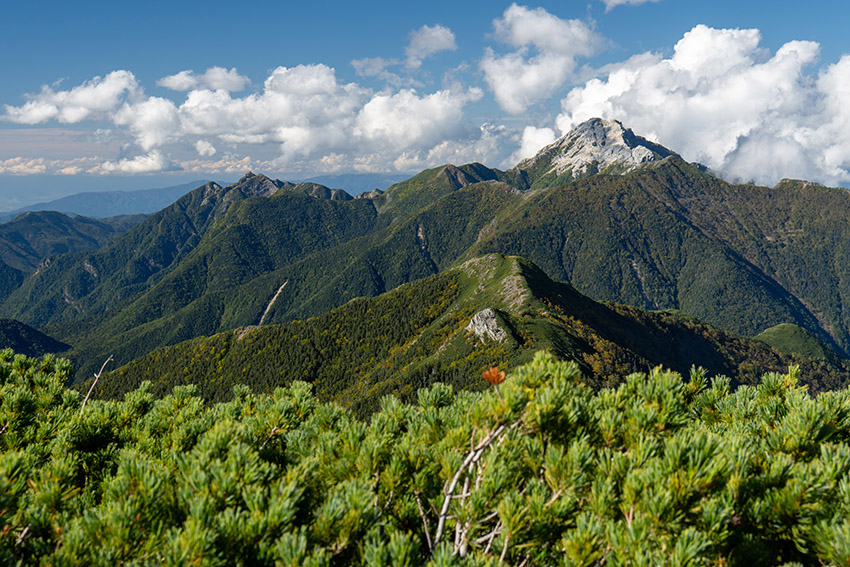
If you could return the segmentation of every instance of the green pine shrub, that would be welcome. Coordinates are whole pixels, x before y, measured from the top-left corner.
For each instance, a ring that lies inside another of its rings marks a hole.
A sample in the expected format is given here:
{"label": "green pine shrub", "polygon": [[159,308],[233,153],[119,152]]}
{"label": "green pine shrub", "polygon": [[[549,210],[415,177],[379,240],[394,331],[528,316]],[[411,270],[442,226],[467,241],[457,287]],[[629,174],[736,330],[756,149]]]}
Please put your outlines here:
{"label": "green pine shrub", "polygon": [[236,386],[228,403],[206,403],[193,386],[181,386],[155,400],[150,382],[119,400],[92,400],[82,409],[82,396],[64,387],[71,370],[65,361],[49,357],[32,359],[0,351],[0,565],[254,565],[281,566],[394,565],[410,567],[528,565],[845,565],[850,555],[850,392],[843,390],[812,396],[798,382],[798,369],[765,375],[759,384],[731,389],[728,377],[707,378],[701,369],[693,369],[689,378],[659,369],[627,377],[618,388],[595,391],[583,383],[579,367],[539,353],[530,364],[514,369],[500,386],[479,392],[457,391],[441,383],[418,391],[413,405],[386,396],[367,421],[315,398],[309,385],[300,381],[262,396]]}

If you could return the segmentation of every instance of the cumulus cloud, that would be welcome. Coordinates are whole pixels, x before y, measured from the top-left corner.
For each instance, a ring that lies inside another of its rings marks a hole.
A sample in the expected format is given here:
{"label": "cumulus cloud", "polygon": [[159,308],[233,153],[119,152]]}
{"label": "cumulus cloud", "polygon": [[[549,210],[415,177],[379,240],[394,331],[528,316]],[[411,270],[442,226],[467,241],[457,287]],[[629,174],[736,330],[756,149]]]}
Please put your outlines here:
{"label": "cumulus cloud", "polygon": [[337,90],[338,86],[334,69],[323,64],[315,64],[313,65],[300,65],[291,68],[279,67],[272,72],[265,82],[266,91],[281,94],[310,95],[318,95],[331,93]]}
{"label": "cumulus cloud", "polygon": [[459,93],[443,90],[421,97],[413,89],[406,89],[392,95],[380,94],[373,96],[359,112],[356,121],[356,133],[365,139],[377,143],[386,148],[396,148],[405,150],[415,146],[433,146],[446,139],[456,138],[463,128],[462,124],[463,108],[469,102],[478,100],[484,95],[480,89],[473,88],[468,91]]}
{"label": "cumulus cloud", "polygon": [[440,51],[457,49],[453,32],[448,27],[439,24],[432,26],[424,25],[419,29],[411,32],[409,44],[404,51],[407,57],[406,65],[411,68],[416,68],[420,67],[424,59]]}
{"label": "cumulus cloud", "polygon": [[155,150],[148,153],[131,158],[124,158],[114,162],[108,161],[102,163],[100,167],[103,172],[112,173],[148,173],[164,171],[172,171],[180,169],[178,165],[168,160],[159,150]]}
{"label": "cumulus cloud", "polygon": [[253,159],[247,155],[241,158],[231,157],[225,157],[214,161],[206,160],[189,160],[179,162],[179,166],[182,171],[187,172],[229,174],[241,174],[247,171],[261,171],[268,172],[273,170],[277,167],[273,161]]}
{"label": "cumulus cloud", "polygon": [[638,5],[643,4],[649,2],[657,2],[661,0],[602,0],[606,7],[606,12],[610,12],[614,7],[622,5]]}
{"label": "cumulus cloud", "polygon": [[563,20],[541,8],[533,9],[513,4],[505,10],[501,19],[493,20],[494,37],[501,42],[518,49],[505,55],[499,55],[491,48],[487,49],[480,65],[486,80],[500,106],[509,113],[519,114],[536,101],[548,98],[570,77],[576,66],[577,57],[592,55],[602,43],[602,39],[584,23],[578,20]]}
{"label": "cumulus cloud", "polygon": [[[350,61],[356,72],[360,77],[376,77],[397,88],[403,86],[421,86],[420,82],[414,77],[414,72],[420,69],[424,60],[434,54],[443,51],[457,49],[453,32],[447,27],[438,24],[433,26],[424,25],[420,28],[410,32],[410,38],[405,50],[406,59],[376,57],[357,59]],[[398,72],[391,71],[392,67]]]}
{"label": "cumulus cloud", "polygon": [[[196,157],[209,158],[222,152],[223,157],[212,168],[225,168],[243,160],[242,155],[262,156],[258,163],[273,164],[276,169],[316,169],[317,165],[364,170],[385,170],[393,164],[424,163],[442,154],[431,151],[448,141],[472,148],[483,133],[466,123],[465,108],[483,97],[481,89],[455,86],[425,93],[409,88],[377,92],[354,83],[339,82],[333,68],[320,64],[276,68],[270,72],[259,91],[239,96],[224,88],[193,88],[176,99],[145,95],[134,83],[133,94],[115,88],[112,103],[100,105],[101,118],[111,120],[114,126],[108,136],[133,141],[122,150],[128,157],[101,162],[98,173],[136,173],[198,167]],[[58,106],[56,111],[38,116],[39,123],[59,119],[62,108]],[[28,108],[6,108],[6,118],[21,118]],[[107,79],[95,79],[65,93],[98,86]],[[74,164],[52,168],[73,172]],[[140,153],[133,157],[132,146]]]}
{"label": "cumulus cloud", "polygon": [[526,158],[532,157],[538,153],[542,148],[554,142],[557,137],[554,130],[550,128],[540,128],[532,126],[525,127],[521,136],[520,146],[518,150],[511,155],[507,162],[512,166]]}
{"label": "cumulus cloud", "polygon": [[379,57],[367,58],[352,60],[351,63],[354,68],[356,73],[360,76],[369,77],[381,76],[386,73],[387,68],[391,66],[397,65],[401,62],[396,59],[387,59]]}
{"label": "cumulus cloud", "polygon": [[92,118],[101,118],[114,110],[127,99],[140,96],[141,90],[133,74],[128,71],[119,70],[102,77],[96,77],[72,89],[55,91],[52,87],[44,86],[39,94],[27,95],[28,100],[24,105],[17,107],[4,104],[4,119],[15,123],[32,125],[54,120],[62,123],[73,124]]}
{"label": "cumulus cloud", "polygon": [[172,101],[159,97],[151,97],[143,101],[135,104],[124,104],[116,113],[113,118],[115,124],[121,126],[127,126],[134,135],[137,142],[143,150],[148,151],[167,142],[178,132],[179,120],[177,109]]}
{"label": "cumulus cloud", "polygon": [[195,147],[199,155],[206,157],[210,157],[216,154],[217,150],[212,144],[204,140],[199,140],[195,143]]}
{"label": "cumulus cloud", "polygon": [[682,154],[688,160],[701,162],[734,178],[770,183],[784,177],[815,179],[832,184],[850,179],[850,111],[850,55],[813,73],[806,72],[818,59],[819,45],[810,41],[790,41],[773,53],[760,47],[760,32],[753,29],[715,29],[700,25],[683,35],[670,58],[648,52],[607,68],[602,76],[570,91],[562,101],[562,111],[556,122],[562,133],[593,115],[620,120],[638,133],[659,142]]}
{"label": "cumulus cloud", "polygon": [[[492,164],[504,159],[506,148],[511,136],[511,131],[504,126],[491,123],[484,123],[474,132],[470,132],[466,139],[446,140],[430,149],[420,162],[405,170],[418,169],[430,165],[448,163],[460,164],[470,162],[477,162],[485,164]],[[398,170],[405,171],[404,167]]]}
{"label": "cumulus cloud", "polygon": [[33,174],[39,174],[48,172],[49,161],[42,158],[32,159],[28,159],[19,157],[0,160],[0,174],[24,175]]}
{"label": "cumulus cloud", "polygon": [[220,67],[210,67],[203,75],[196,75],[192,70],[185,70],[173,75],[164,77],[157,81],[158,86],[178,91],[186,91],[200,88],[204,89],[221,90],[236,92],[243,90],[250,81],[247,77],[238,74],[235,68],[227,69]]}
{"label": "cumulus cloud", "polygon": [[0,159],[0,174],[25,175],[51,173],[57,173],[67,175],[73,175],[81,173],[96,173],[102,160],[97,157],[86,157],[67,160],[54,160],[42,158],[15,157],[6,159]]}

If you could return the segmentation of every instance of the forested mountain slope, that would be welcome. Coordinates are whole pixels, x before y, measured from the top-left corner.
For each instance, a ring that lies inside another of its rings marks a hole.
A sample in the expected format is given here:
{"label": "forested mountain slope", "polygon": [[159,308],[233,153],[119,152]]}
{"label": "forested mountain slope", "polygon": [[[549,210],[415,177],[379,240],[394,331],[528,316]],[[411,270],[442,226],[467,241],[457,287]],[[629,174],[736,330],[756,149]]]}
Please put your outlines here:
{"label": "forested mountain slope", "polygon": [[142,220],[145,216],[137,215],[97,219],[78,216],[72,217],[53,211],[23,213],[10,221],[0,224],[0,260],[14,268],[27,273],[37,270],[44,258],[61,254],[98,249]]}
{"label": "forested mountain slope", "polygon": [[[113,310],[130,298],[147,291],[178,266],[201,241],[209,228],[235,204],[252,197],[267,197],[280,191],[302,197],[305,193],[320,194],[324,188],[311,183],[295,185],[249,174],[235,184],[224,188],[214,183],[209,183],[189,193],[167,208],[153,215],[108,245],[95,252],[60,256],[47,267],[31,277],[3,304],[3,312],[41,326],[101,315],[108,310]],[[327,198],[340,198],[341,192],[328,190]]]}
{"label": "forested mountain slope", "polygon": [[836,354],[810,333],[806,330],[791,323],[783,323],[767,329],[753,339],[761,341],[781,352],[788,354],[798,354],[815,359],[835,360]]}
{"label": "forested mountain slope", "polygon": [[475,164],[432,168],[392,187],[356,198],[312,183],[296,185],[249,174],[231,187],[206,184],[96,252],[57,257],[48,268],[28,278],[0,307],[0,313],[42,328],[77,347],[70,355],[86,374],[113,353],[121,365],[158,347],[257,323],[278,324],[322,314],[358,296],[375,296],[404,283],[432,275],[480,255],[492,252],[527,257],[556,281],[566,281],[591,298],[655,309],[677,309],[728,331],[750,336],[783,322],[805,329],[843,357],[850,347],[850,315],[845,304],[850,292],[850,231],[843,219],[850,218],[850,196],[846,191],[797,182],[783,182],[773,188],[729,184],[613,122],[594,119],[507,172]]}
{"label": "forested mountain slope", "polygon": [[143,219],[143,215],[129,215],[99,219],[83,217],[70,217],[61,213],[47,211],[24,213],[7,222],[0,224],[0,302],[21,285],[28,275],[47,266],[55,256],[81,251],[89,251],[97,249],[131,228]]}
{"label": "forested mountain slope", "polygon": [[52,354],[63,353],[72,347],[61,342],[27,325],[11,319],[0,319],[0,349],[12,349],[15,353],[31,357],[39,357],[49,353]]}
{"label": "forested mountain slope", "polygon": [[[805,251],[824,235],[800,230],[797,254],[787,254],[788,242],[770,241],[755,219],[776,216],[794,224],[814,222],[805,211],[794,216],[771,210],[791,201],[836,201],[833,194],[812,188],[804,195],[790,194],[783,186],[772,190],[772,199],[743,211],[751,187],[728,185],[673,156],[620,177],[600,175],[537,193],[505,218],[495,229],[470,248],[469,254],[493,252],[520,254],[536,262],[553,278],[569,282],[593,298],[616,301],[651,309],[679,309],[725,329],[751,336],[780,322],[790,322],[813,331],[820,338],[843,349],[849,343],[845,327],[820,318],[822,301],[831,290],[850,283],[829,279],[808,281],[806,286],[785,287],[807,262],[812,264],[810,273],[817,274],[816,265],[828,272],[833,258]],[[719,209],[731,204],[753,217],[753,222],[743,222],[731,212],[719,213],[696,200],[716,202]],[[832,204],[831,215],[850,214],[850,194]],[[838,249],[850,247],[836,238],[830,241]],[[835,232],[843,232],[836,222]]]}
{"label": "forested mountain slope", "polygon": [[792,364],[800,365],[802,380],[816,392],[850,383],[850,366],[838,360],[822,361],[783,355],[763,344],[739,338],[680,315],[596,303],[567,284],[553,282],[537,266],[521,258],[493,255],[473,259],[454,269],[397,288],[374,298],[359,298],[318,317],[285,324],[243,328],[157,350],[103,376],[96,391],[99,396],[120,397],[146,380],[152,381],[156,394],[168,393],[175,385],[195,384],[207,399],[228,399],[234,385],[241,383],[267,393],[296,379],[311,382],[320,399],[336,401],[361,412],[372,410],[383,395],[392,393],[409,400],[416,389],[440,381],[461,389],[482,387],[481,371],[495,364],[508,369],[530,360],[535,351],[544,348],[562,359],[577,361],[588,382],[596,387],[616,385],[624,376],[660,365],[687,374],[693,365],[705,367],[711,375],[724,374],[736,377],[736,383],[752,383],[765,371],[780,371]]}

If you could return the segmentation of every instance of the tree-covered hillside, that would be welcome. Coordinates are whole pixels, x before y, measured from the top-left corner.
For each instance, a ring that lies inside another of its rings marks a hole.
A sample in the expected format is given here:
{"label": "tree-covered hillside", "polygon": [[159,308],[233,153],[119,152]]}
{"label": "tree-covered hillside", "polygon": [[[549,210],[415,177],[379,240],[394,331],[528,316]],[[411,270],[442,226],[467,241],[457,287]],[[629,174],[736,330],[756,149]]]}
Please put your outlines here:
{"label": "tree-covered hillside", "polygon": [[[385,397],[369,420],[362,422],[337,406],[319,402],[302,381],[261,396],[237,387],[230,403],[207,404],[192,387],[182,386],[157,401],[147,383],[118,401],[87,400],[63,386],[71,371],[65,361],[29,359],[0,352],[0,565],[112,566],[117,565],[293,566],[666,565],[845,565],[850,554],[850,392],[843,390],[812,397],[798,385],[796,369],[765,375],[759,384],[730,391],[729,380],[694,371],[686,384],[678,374],[658,370],[630,376],[620,387],[596,392],[581,383],[579,367],[543,355],[509,373],[495,392],[456,392],[441,383],[418,391],[413,406]],[[503,375],[492,371],[487,377],[498,383]]]}
{"label": "tree-covered hillside", "polygon": [[[89,376],[110,353],[122,365],[157,348],[260,323],[283,324],[320,315],[357,297],[377,295],[489,252],[524,256],[538,265],[553,279],[568,282],[588,297],[655,310],[678,310],[727,331],[750,337],[778,324],[790,323],[806,330],[841,357],[850,352],[850,315],[845,305],[850,289],[846,269],[850,240],[844,220],[850,215],[848,191],[788,181],[771,188],[729,184],[667,152],[645,149],[654,161],[626,166],[615,161],[601,169],[589,161],[576,180],[572,173],[549,175],[566,156],[552,154],[554,146],[532,166],[500,171],[476,163],[430,169],[380,192],[353,199],[343,192],[310,183],[295,185],[251,174],[230,186],[204,185],[96,252],[56,256],[48,266],[20,282],[20,273],[0,271],[0,287],[17,288],[0,306],[0,313],[40,328],[77,347],[70,355],[83,375]],[[562,151],[582,152],[566,143]]]}
{"label": "tree-covered hillside", "polygon": [[392,394],[410,402],[418,389],[439,381],[460,389],[483,387],[477,375],[496,362],[505,370],[529,361],[535,351],[544,348],[563,360],[574,360],[584,372],[587,383],[596,387],[617,385],[626,375],[661,365],[686,373],[694,363],[713,373],[735,376],[734,384],[755,382],[765,371],[780,371],[795,363],[802,367],[801,378],[815,392],[850,384],[850,366],[835,357],[828,361],[780,354],[761,343],[736,337],[679,314],[660,312],[652,313],[625,306],[601,304],[587,298],[568,285],[554,282],[532,263],[520,258],[491,255],[467,261],[460,267],[397,288],[375,298],[359,298],[318,317],[277,325],[254,326],[196,339],[154,351],[102,377],[94,393],[100,397],[118,398],[148,380],[155,395],[163,395],[177,385],[194,384],[207,400],[226,401],[235,385],[245,384],[257,392],[270,392],[297,379],[311,383],[321,401],[336,401],[363,416],[374,410],[381,395]]}
{"label": "tree-covered hillside", "polygon": [[61,342],[35,329],[16,320],[0,319],[0,350],[9,348],[17,353],[32,357],[39,357],[48,353],[53,354],[63,353],[69,350],[72,346]]}
{"label": "tree-covered hillside", "polygon": [[24,281],[27,275],[47,267],[55,256],[76,252],[96,250],[120,234],[127,231],[143,219],[142,215],[116,217],[101,219],[95,219],[83,217],[70,217],[59,212],[28,212],[0,225],[0,302],[17,289]]}
{"label": "tree-covered hillside", "polygon": [[[219,227],[206,241],[210,247],[223,246],[243,250],[249,257],[241,264],[229,265],[234,256],[223,255],[213,267],[218,272],[238,271],[268,250],[256,250],[249,236],[246,242],[238,242],[239,230],[220,236],[235,224],[225,218],[230,209],[253,197],[273,204],[262,212],[263,218],[249,219],[240,216],[243,224],[260,225],[260,230],[275,231],[291,236],[280,249],[270,252],[282,262],[288,261],[286,252],[311,246],[322,239],[323,221],[310,225],[308,219],[319,215],[296,205],[289,213],[290,224],[276,228],[274,224],[284,220],[275,216],[285,207],[274,207],[275,199],[265,199],[272,195],[289,196],[311,204],[339,198],[340,192],[329,190],[326,196],[321,187],[311,183],[296,185],[249,174],[226,189],[212,182],[196,189],[99,250],[93,252],[60,256],[28,279],[5,303],[4,310],[17,317],[41,326],[94,317],[122,307],[131,299],[148,292],[176,269],[193,270],[182,263],[203,240],[210,228]],[[287,233],[297,216],[306,224],[298,227],[309,240],[307,244],[301,243],[296,235]],[[362,217],[346,222],[346,227],[358,225]],[[241,214],[257,214],[249,205]],[[166,294],[154,292],[160,299]],[[273,248],[278,242],[267,242]]]}
{"label": "tree-covered hillside", "polygon": [[[499,228],[472,246],[469,253],[494,252],[518,254],[533,260],[555,279],[571,282],[579,290],[596,299],[615,301],[651,309],[680,309],[707,322],[749,336],[781,322],[791,322],[808,329],[834,346],[847,344],[847,335],[833,326],[822,326],[815,296],[786,288],[775,278],[779,272],[794,273],[803,265],[787,254],[770,262],[770,273],[734,245],[736,241],[761,238],[764,250],[772,246],[756,223],[730,222],[728,212],[711,209],[694,200],[694,194],[718,202],[718,209],[735,194],[745,195],[751,188],[731,186],[673,157],[623,176],[600,175],[538,193],[501,221]],[[818,202],[834,196],[815,192],[794,198]],[[720,238],[720,230],[710,229],[708,216],[716,223],[726,223],[726,241]],[[807,254],[801,250],[799,254],[826,264],[832,261],[826,256]],[[774,212],[763,202],[758,214],[769,218]],[[843,209],[834,203],[832,209],[850,211],[850,195],[845,196]],[[827,288],[828,283],[810,282],[810,291]],[[778,188],[773,201],[790,198]],[[777,218],[788,218],[777,212]]]}

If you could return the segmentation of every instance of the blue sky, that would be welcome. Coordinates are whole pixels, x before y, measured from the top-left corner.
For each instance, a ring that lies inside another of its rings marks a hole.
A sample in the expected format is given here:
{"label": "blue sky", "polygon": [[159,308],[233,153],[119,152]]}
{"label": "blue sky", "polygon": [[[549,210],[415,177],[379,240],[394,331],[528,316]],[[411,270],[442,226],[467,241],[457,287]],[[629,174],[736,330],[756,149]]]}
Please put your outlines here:
{"label": "blue sky", "polygon": [[417,2],[151,2],[45,2],[5,6],[0,34],[0,209],[88,189],[129,189],[167,185],[200,178],[235,179],[248,168],[288,180],[323,173],[364,172],[412,172],[442,163],[478,161],[506,169],[592,115],[618,119],[632,129],[732,179],[774,183],[782,177],[804,178],[839,185],[850,185],[850,56],[850,43],[844,29],[850,9],[838,2],[606,0],[518,3],[443,1]]}

